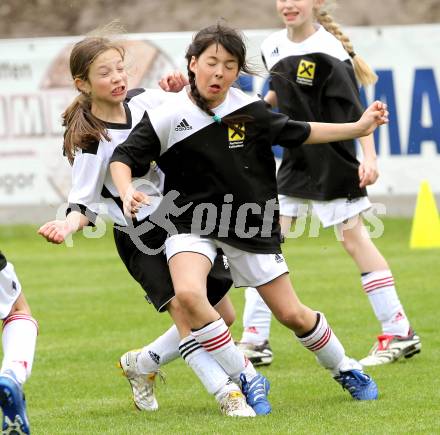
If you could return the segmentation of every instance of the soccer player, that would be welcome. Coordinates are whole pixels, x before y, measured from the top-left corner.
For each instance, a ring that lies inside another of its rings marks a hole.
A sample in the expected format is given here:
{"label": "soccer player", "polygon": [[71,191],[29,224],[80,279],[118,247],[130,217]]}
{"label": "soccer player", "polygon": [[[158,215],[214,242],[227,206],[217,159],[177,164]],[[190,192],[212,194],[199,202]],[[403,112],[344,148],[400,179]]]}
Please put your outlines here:
{"label": "soccer player", "polygon": [[[203,29],[196,34],[186,54],[190,87],[172,96],[171,100],[150,111],[134,129],[125,142],[115,149],[110,165],[112,176],[121,198],[128,198],[126,213],[137,212],[148,198],[139,191],[134,198],[131,185],[132,175],[156,160],[166,176],[167,196],[175,200],[163,214],[170,220],[163,224],[174,227],[174,234],[166,240],[166,251],[176,296],[190,323],[192,337],[209,352],[228,374],[241,375],[244,392],[255,380],[245,372],[245,360],[231,340],[228,327],[211,306],[206,296],[206,278],[219,247],[223,250],[228,259],[235,287],[255,286],[280,322],[292,330],[299,341],[316,355],[317,359],[355,399],[372,400],[377,399],[377,387],[358,362],[347,357],[343,347],[329,325],[324,315],[303,305],[294,292],[288,274],[288,268],[281,254],[274,158],[270,147],[276,142],[288,148],[297,148],[303,143],[320,143],[368,135],[379,125],[387,122],[386,106],[379,102],[372,104],[357,122],[342,124],[307,123],[290,120],[287,116],[271,112],[264,102],[231,87],[241,71],[249,72],[246,62],[246,48],[241,34],[227,26],[215,25]],[[262,385],[261,394],[268,393],[268,385]]]}
{"label": "soccer player", "polygon": [[[314,147],[303,146],[285,150],[277,178],[278,184],[282,234],[288,235],[292,222],[308,205],[316,213],[324,227],[335,226],[343,247],[359,269],[362,287],[383,330],[369,354],[359,362],[365,366],[380,365],[411,357],[421,350],[421,340],[412,328],[397,293],[393,276],[388,263],[369,237],[362,221],[361,213],[371,207],[365,187],[375,182],[378,176],[374,138],[371,134],[359,139],[363,152],[362,164],[357,161],[354,140],[340,140]],[[276,9],[286,28],[271,35],[261,45],[263,59],[270,72],[270,89],[265,98],[268,103],[296,120],[311,120],[321,122],[351,122],[363,113],[357,84],[368,85],[374,83],[378,77],[354,50],[350,41],[326,10],[324,0],[276,0]],[[271,363],[272,353],[268,344],[271,316],[270,311],[255,289],[247,288],[244,315],[244,330],[239,346],[256,365]]]}
{"label": "soccer player", "polygon": [[[154,380],[160,366],[178,357],[179,353],[194,371],[206,388],[217,400],[223,413],[229,416],[254,417],[256,412],[261,413],[261,400],[248,405],[238,383],[238,376],[234,381],[205,349],[194,340],[175,295],[166,259],[162,247],[168,232],[150,220],[160,208],[164,178],[162,172],[154,162],[136,171],[140,191],[149,194],[150,204],[137,212],[129,219],[124,216],[122,202],[108,172],[108,163],[116,145],[125,140],[134,126],[148,115],[149,110],[160,103],[167,95],[164,91],[137,89],[127,92],[127,72],[124,65],[124,51],[118,43],[102,37],[87,37],[75,45],[70,56],[71,75],[80,94],[62,115],[66,129],[64,137],[64,151],[72,165],[72,187],[69,197],[69,207],[66,219],[47,222],[39,229],[39,233],[52,243],[61,243],[72,233],[95,221],[98,214],[104,212],[115,222],[113,232],[118,253],[130,273],[146,292],[147,298],[159,312],[168,311],[177,325],[140,351],[129,351],[121,357],[120,364],[131,385],[136,406],[142,410],[154,411],[159,407],[153,391]],[[210,302],[231,318],[230,304],[223,297],[231,286],[229,271],[225,269],[223,256],[219,255],[215,266],[208,277]],[[256,373],[251,363],[247,362],[245,370]],[[266,410],[269,405],[264,397]]]}
{"label": "soccer player", "polygon": [[0,316],[3,321],[3,329],[2,338],[4,355],[0,372],[0,404],[3,414],[2,433],[13,434],[30,434],[29,423],[26,411],[26,403],[23,391],[23,386],[31,373],[35,350],[38,331],[37,321],[32,317],[30,308],[26,300],[19,280],[11,263],[7,261],[5,256],[0,250]]}

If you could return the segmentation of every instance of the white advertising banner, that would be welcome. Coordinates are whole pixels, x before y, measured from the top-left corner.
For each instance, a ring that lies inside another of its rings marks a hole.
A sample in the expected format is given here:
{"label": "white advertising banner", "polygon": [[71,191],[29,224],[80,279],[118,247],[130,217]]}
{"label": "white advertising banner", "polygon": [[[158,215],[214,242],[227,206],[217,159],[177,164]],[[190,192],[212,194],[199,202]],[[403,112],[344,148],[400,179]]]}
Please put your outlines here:
{"label": "white advertising banner", "polygon": [[[69,73],[68,58],[72,45],[80,38],[36,38],[0,40],[0,206],[60,204],[65,201],[70,185],[70,168],[62,153],[62,135],[61,114],[76,95]],[[437,52],[440,45],[440,25],[393,27],[346,28],[346,32],[352,40],[356,52],[362,55],[380,76],[377,84],[361,93],[366,104],[377,98],[387,102],[390,110],[390,125],[380,129],[376,137],[381,177],[369,190],[370,194],[387,195],[416,195],[421,180],[427,179],[435,193],[440,194],[440,100],[438,86],[440,82],[440,59]],[[130,74],[130,87],[157,87],[157,81],[164,73],[177,69],[185,71],[184,53],[193,33],[130,34],[126,38],[127,61]],[[263,93],[266,80],[259,55],[259,45],[271,30],[245,32],[249,42],[249,60],[257,66],[262,76],[241,78],[241,84],[248,92]]]}

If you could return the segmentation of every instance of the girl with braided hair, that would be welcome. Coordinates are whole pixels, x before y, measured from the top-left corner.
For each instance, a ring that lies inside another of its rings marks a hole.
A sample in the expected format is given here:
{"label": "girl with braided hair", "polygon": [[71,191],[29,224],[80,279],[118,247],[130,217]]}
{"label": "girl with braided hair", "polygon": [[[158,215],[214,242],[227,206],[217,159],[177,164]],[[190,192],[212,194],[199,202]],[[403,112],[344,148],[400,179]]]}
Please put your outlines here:
{"label": "girl with braided hair", "polygon": [[[285,150],[277,179],[279,192],[281,232],[287,237],[293,219],[301,215],[301,211],[311,207],[325,227],[334,225],[344,249],[352,257],[360,272],[362,286],[382,327],[382,331],[368,356],[360,361],[365,366],[386,364],[396,361],[402,357],[409,358],[421,350],[420,338],[413,331],[395,289],[393,276],[385,259],[368,236],[360,214],[371,206],[367,196],[366,186],[374,183],[378,177],[374,139],[371,134],[359,139],[363,152],[362,164],[356,158],[354,140],[333,141],[313,147],[303,146]],[[378,77],[354,50],[353,45],[327,11],[325,0],[276,0],[276,8],[286,28],[271,35],[261,45],[263,60],[270,73],[269,91],[264,99],[273,107],[278,107],[281,112],[297,120],[311,120],[321,122],[349,122],[357,119],[362,112],[358,85],[372,85]],[[246,302],[244,316],[244,329],[240,347],[255,364],[270,364],[273,355],[268,344],[271,314],[255,290],[251,288],[246,290]]]}
{"label": "girl with braided hair", "polygon": [[[123,205],[109,174],[109,161],[115,147],[126,138],[138,122],[170,95],[158,89],[128,89],[128,72],[125,65],[125,51],[120,41],[101,36],[88,36],[74,45],[70,55],[70,71],[75,87],[80,93],[62,114],[65,128],[64,141],[64,152],[72,165],[72,187],[68,197],[69,205],[65,219],[50,221],[41,226],[37,232],[50,243],[61,244],[72,234],[88,225],[94,225],[99,214],[106,212],[113,222],[113,234],[118,253],[129,273],[145,291],[145,297],[159,313],[168,311],[175,324],[153,342],[141,349],[128,351],[121,356],[119,364],[131,387],[135,406],[142,411],[155,411],[159,407],[155,394],[155,380],[162,366],[182,356],[210,394],[214,396],[223,414],[230,416],[255,417],[255,412],[247,403],[238,385],[232,382],[223,369],[202,346],[195,342],[190,333],[188,324],[176,298],[163,246],[167,234],[164,228],[154,225],[149,219],[160,206],[164,181],[163,174],[154,162],[142,168],[137,175],[138,189],[150,194],[150,205],[127,219],[122,212]],[[208,298],[229,325],[233,321],[234,311],[226,295],[232,284],[228,268],[223,256],[219,254],[207,278]],[[16,317],[31,328],[31,323],[23,320],[32,320],[26,312],[6,318],[5,325]],[[181,89],[180,76],[174,74],[170,91]],[[4,286],[2,257],[0,252],[0,290]],[[14,275],[12,265],[4,269],[8,273],[5,279]],[[23,299],[16,309],[29,310]],[[29,373],[31,362],[23,356],[19,362],[28,364]],[[0,313],[3,313],[2,298],[0,292]],[[3,393],[0,375],[0,400]],[[15,293],[19,294],[19,283]]]}
{"label": "girl with braided hair", "polygon": [[324,315],[302,304],[293,290],[286,263],[281,253],[275,165],[271,147],[274,142],[293,149],[305,143],[331,142],[370,134],[377,126],[387,122],[386,106],[379,102],[372,103],[357,122],[341,124],[312,123],[293,121],[286,116],[269,111],[265,102],[256,97],[251,97],[232,86],[241,71],[247,71],[245,43],[241,34],[226,26],[219,24],[202,29],[195,35],[186,55],[190,85],[144,117],[125,141],[116,148],[111,159],[110,171],[121,198],[125,198],[126,215],[138,211],[149,198],[131,187],[132,175],[155,160],[165,175],[165,196],[174,200],[167,210],[161,214],[174,226],[174,233],[166,241],[166,251],[176,296],[190,324],[192,337],[212,355],[234,382],[240,382],[248,402],[259,415],[271,412],[266,397],[269,391],[269,382],[257,373],[233,342],[229,329],[209,303],[206,296],[206,278],[218,249],[222,249],[228,260],[235,287],[255,286],[280,323],[291,329],[302,345],[313,352],[322,366],[357,400],[373,400],[377,398],[377,386],[356,361],[346,356],[344,348],[332,331]]}

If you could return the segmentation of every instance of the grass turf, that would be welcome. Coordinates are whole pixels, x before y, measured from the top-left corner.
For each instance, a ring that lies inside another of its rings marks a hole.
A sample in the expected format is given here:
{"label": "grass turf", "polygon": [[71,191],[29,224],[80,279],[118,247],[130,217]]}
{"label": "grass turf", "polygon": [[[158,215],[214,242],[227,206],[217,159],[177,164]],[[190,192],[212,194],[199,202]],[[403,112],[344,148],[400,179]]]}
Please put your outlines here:
{"label": "grass turf", "polygon": [[[440,353],[440,337],[437,332],[439,304],[438,289],[440,278],[438,250],[410,250],[408,246],[410,221],[405,219],[385,219],[385,233],[375,242],[392,267],[401,300],[414,327],[424,341],[422,353],[409,360],[368,370],[378,384],[381,398],[376,402],[362,403],[353,401],[314,360],[314,356],[297,344],[289,331],[273,320],[271,343],[275,355],[273,365],[260,369],[271,381],[272,415],[252,419],[233,419],[220,416],[215,400],[207,394],[190,369],[180,359],[166,366],[167,383],[158,385],[157,392],[160,409],[154,413],[140,413],[134,408],[128,383],[116,367],[119,356],[127,350],[148,344],[172,324],[167,314],[158,314],[143,300],[143,292],[127,273],[116,254],[110,228],[105,237],[92,240],[76,234],[73,248],[50,245],[36,235],[36,228],[31,226],[0,226],[0,248],[14,264],[35,317],[39,320],[40,331],[32,376],[25,386],[32,433],[45,435],[66,434],[178,434],[254,433],[263,434],[302,433],[359,434],[440,433],[438,406],[440,400],[440,380],[436,375]],[[359,359],[366,355],[380,329],[367,299],[361,290],[358,270],[336,240],[332,230],[321,231],[319,238],[302,237],[287,241],[283,249],[291,271],[291,278],[303,303],[324,312],[349,354]],[[230,292],[238,318],[232,328],[234,338],[239,339],[241,332],[241,317],[244,298],[242,289],[234,289]]]}

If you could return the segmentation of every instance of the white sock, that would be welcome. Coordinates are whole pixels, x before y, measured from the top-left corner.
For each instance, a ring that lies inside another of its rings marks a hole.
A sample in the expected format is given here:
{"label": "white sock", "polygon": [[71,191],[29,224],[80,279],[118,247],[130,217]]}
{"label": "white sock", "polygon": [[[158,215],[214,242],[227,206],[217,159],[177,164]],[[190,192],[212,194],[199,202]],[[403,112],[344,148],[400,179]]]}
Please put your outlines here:
{"label": "white sock", "polygon": [[219,399],[231,391],[239,391],[238,386],[232,382],[232,381],[215,359],[190,335],[182,340],[181,341],[179,347],[180,354],[185,361],[191,368],[202,383],[209,394],[215,395],[217,400]]}
{"label": "white sock", "polygon": [[396,291],[392,274],[390,270],[382,270],[363,274],[361,278],[363,288],[368,297],[376,317],[381,324],[383,333],[392,335],[407,336],[409,332],[410,325]]}
{"label": "white sock", "polygon": [[176,359],[180,356],[179,349],[180,336],[176,326],[173,325],[162,335],[157,338],[156,340],[144,347],[142,349],[137,359],[137,367],[140,373],[145,374],[155,372],[159,369],[159,367],[166,364],[171,361]]}
{"label": "white sock", "polygon": [[200,329],[192,332],[191,334],[196,341],[204,347],[207,352],[213,357],[234,382],[238,382],[240,374],[245,370],[246,364],[246,360],[243,354],[235,345],[232,339],[230,332],[223,319],[221,318],[213,322],[212,322]]}
{"label": "white sock", "polygon": [[241,341],[242,342],[254,344],[260,344],[269,339],[272,315],[271,311],[255,288],[248,287],[245,292],[245,305],[243,315],[243,331]]}
{"label": "white sock", "polygon": [[36,344],[36,340],[38,333],[38,326],[37,322],[32,316],[25,314],[15,314],[6,318],[3,322],[3,332],[2,336],[3,350],[4,355],[0,372],[2,373],[6,370],[12,371],[20,384],[22,384],[28,379],[31,374]]}
{"label": "white sock", "polygon": [[333,376],[339,375],[339,371],[345,371],[353,369],[361,370],[362,368],[358,362],[349,358],[345,355],[345,351],[342,345],[330,327],[323,313],[317,313],[318,316],[317,323],[313,329],[304,336],[296,338],[301,342],[301,344],[314,353],[319,363],[325,368],[331,371]]}

